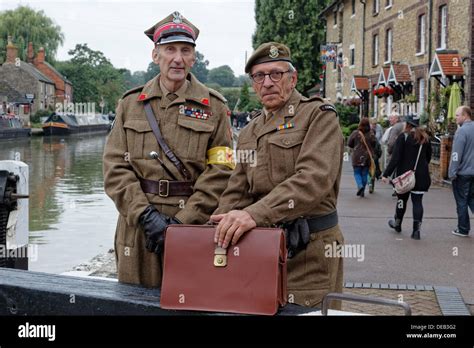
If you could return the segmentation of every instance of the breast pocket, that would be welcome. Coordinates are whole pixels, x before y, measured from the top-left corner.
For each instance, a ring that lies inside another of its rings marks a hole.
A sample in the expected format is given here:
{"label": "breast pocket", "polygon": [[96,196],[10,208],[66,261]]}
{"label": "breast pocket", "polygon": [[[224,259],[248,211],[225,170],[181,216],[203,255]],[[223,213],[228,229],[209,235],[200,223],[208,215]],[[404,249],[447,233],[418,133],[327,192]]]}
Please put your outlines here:
{"label": "breast pocket", "polygon": [[270,177],[274,184],[278,184],[295,173],[295,167],[298,156],[301,149],[301,145],[307,132],[303,131],[296,131],[298,132],[286,133],[281,133],[273,135],[268,139],[269,145],[270,173]]}
{"label": "breast pocket", "polygon": [[176,150],[180,157],[201,162],[201,161],[205,161],[208,143],[215,126],[208,121],[199,120],[184,116],[178,116],[178,126],[177,133],[175,136]]}
{"label": "breast pocket", "polygon": [[132,159],[139,159],[148,158],[149,151],[157,151],[157,142],[154,136],[151,128],[147,120],[129,120],[124,123],[124,128],[126,133],[128,148],[128,150]]}

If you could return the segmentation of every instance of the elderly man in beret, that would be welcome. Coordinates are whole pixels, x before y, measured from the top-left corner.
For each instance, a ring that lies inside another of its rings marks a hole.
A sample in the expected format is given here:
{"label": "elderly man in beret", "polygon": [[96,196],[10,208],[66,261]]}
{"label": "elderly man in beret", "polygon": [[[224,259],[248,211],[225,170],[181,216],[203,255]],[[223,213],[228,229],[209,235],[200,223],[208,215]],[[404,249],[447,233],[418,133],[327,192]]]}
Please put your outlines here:
{"label": "elderly man in beret", "polygon": [[[210,219],[218,224],[214,241],[225,248],[236,243],[247,232],[257,226],[262,227],[283,226],[287,232],[288,262],[288,302],[311,307],[319,305],[324,295],[330,292],[341,292],[343,279],[342,260],[336,250],[342,247],[343,237],[339,227],[336,208],[343,158],[343,138],[334,106],[319,97],[306,98],[296,90],[297,72],[292,65],[290,51],[284,44],[270,41],[257,48],[246,64],[245,72],[249,74],[253,82],[253,87],[264,108],[240,133],[236,151],[246,150],[256,152],[256,165],[239,161],[219,202],[219,206]],[[333,308],[339,308],[340,303],[334,303]]]}
{"label": "elderly man in beret", "polygon": [[115,241],[115,246],[119,281],[157,287],[161,286],[164,231],[169,224],[204,224],[218,205],[218,200],[226,186],[234,165],[231,154],[232,136],[229,119],[230,112],[223,96],[200,83],[190,71],[195,61],[195,43],[200,31],[179,13],[174,12],[144,32],[153,42],[152,61],[160,66],[160,74],[144,85],[126,92],[118,106],[116,119],[105,148],[103,162],[105,191],[114,202],[119,213]]}

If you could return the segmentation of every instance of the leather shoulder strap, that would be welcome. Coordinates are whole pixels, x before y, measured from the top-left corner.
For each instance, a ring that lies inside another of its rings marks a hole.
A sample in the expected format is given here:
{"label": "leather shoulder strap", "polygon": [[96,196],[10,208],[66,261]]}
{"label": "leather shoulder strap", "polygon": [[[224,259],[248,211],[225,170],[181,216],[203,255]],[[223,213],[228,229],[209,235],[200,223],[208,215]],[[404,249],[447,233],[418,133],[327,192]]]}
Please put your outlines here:
{"label": "leather shoulder strap", "polygon": [[147,100],[144,105],[146,116],[152,130],[159,145],[165,154],[168,158],[176,167],[185,179],[186,180],[191,180],[190,174],[183,164],[168,146],[162,136],[158,123],[156,119],[150,103]]}
{"label": "leather shoulder strap", "polygon": [[369,148],[367,143],[366,142],[364,134],[360,131],[359,130],[359,134],[361,138],[361,139],[364,144],[366,148],[370,158],[372,159],[370,160],[374,160],[372,158],[372,154]]}

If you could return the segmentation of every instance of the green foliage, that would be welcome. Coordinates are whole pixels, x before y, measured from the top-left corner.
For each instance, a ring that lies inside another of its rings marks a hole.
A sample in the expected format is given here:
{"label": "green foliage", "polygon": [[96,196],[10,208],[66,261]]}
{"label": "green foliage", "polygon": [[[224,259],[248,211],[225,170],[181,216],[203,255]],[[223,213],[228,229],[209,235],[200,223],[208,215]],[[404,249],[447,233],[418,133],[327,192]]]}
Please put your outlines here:
{"label": "green foliage", "polygon": [[341,126],[347,126],[356,123],[357,125],[359,121],[358,116],[358,110],[356,107],[345,105],[340,103],[336,103],[335,106],[340,122]]}
{"label": "green foliage", "polygon": [[227,100],[228,102],[228,106],[230,110],[233,110],[239,98],[240,93],[240,89],[236,87],[223,87],[220,91]]}
{"label": "green foliage", "polygon": [[246,109],[248,105],[250,102],[250,98],[249,85],[245,83],[244,84],[241,88],[240,92],[238,109],[241,111],[247,111]]}
{"label": "green foliage", "polygon": [[52,110],[48,110],[50,109],[46,110],[38,110],[32,117],[31,115],[30,121],[33,123],[40,123],[41,121],[41,117],[45,117],[50,115],[52,114]]}
{"label": "green foliage", "polygon": [[227,65],[224,65],[210,70],[208,76],[208,82],[212,83],[216,83],[223,87],[232,87],[234,84],[235,78],[233,70]]}
{"label": "green foliage", "polygon": [[145,84],[145,76],[146,72],[142,71],[136,71],[132,74],[128,69],[119,69],[119,70],[122,74],[124,81],[126,91],[127,90],[129,90],[135,87],[137,87]]}
{"label": "green foliage", "polygon": [[42,11],[37,11],[27,6],[20,6],[13,10],[8,10],[0,12],[0,60],[6,56],[6,47],[8,35],[12,36],[13,41],[18,50],[18,56],[25,62],[28,42],[32,42],[35,52],[41,47],[44,47],[47,61],[53,62],[59,45],[63,44],[64,36],[59,26],[55,25],[53,21]]}
{"label": "green foliage", "polygon": [[99,111],[99,105],[103,100],[105,104],[104,113],[115,110],[116,104],[118,100],[126,89],[125,80],[123,74],[123,70],[116,69],[104,55],[102,52],[92,50],[85,44],[77,44],[75,48],[67,53],[73,57],[68,61],[60,62],[56,65],[57,69],[69,79],[73,83],[74,91],[74,101],[95,103]]}
{"label": "green foliage", "polygon": [[208,79],[209,70],[207,68],[209,64],[209,60],[204,60],[204,55],[197,51],[196,52],[196,60],[194,65],[191,70],[191,71],[201,83],[206,83]]}
{"label": "green foliage", "polygon": [[275,41],[286,44],[291,49],[292,60],[298,72],[298,83],[297,88],[301,91],[307,91],[319,82],[319,75],[321,71],[320,50],[320,46],[324,41],[324,27],[325,21],[321,20],[318,16],[322,10],[326,7],[330,0],[308,0],[304,1],[288,0],[256,0],[255,5],[255,17],[257,25],[253,38],[253,47],[256,48],[264,42]]}
{"label": "green foliage", "polygon": [[235,79],[234,84],[234,86],[238,87],[242,87],[246,82],[249,86],[252,83],[249,76],[247,75],[240,75]]}

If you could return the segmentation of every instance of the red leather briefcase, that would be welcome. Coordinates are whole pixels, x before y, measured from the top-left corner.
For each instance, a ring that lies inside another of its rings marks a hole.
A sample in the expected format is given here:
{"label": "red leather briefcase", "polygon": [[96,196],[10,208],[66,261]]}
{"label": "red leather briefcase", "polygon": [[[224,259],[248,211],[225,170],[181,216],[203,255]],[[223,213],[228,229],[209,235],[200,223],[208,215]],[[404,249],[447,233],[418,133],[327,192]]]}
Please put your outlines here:
{"label": "red leather briefcase", "polygon": [[274,315],[279,307],[286,305],[287,293],[286,265],[287,253],[283,229],[271,228],[256,228],[244,234],[236,245],[224,249],[218,248],[214,241],[215,226],[201,225],[170,225],[166,231],[163,276],[161,294],[161,307],[165,309],[209,311],[269,315]]}

